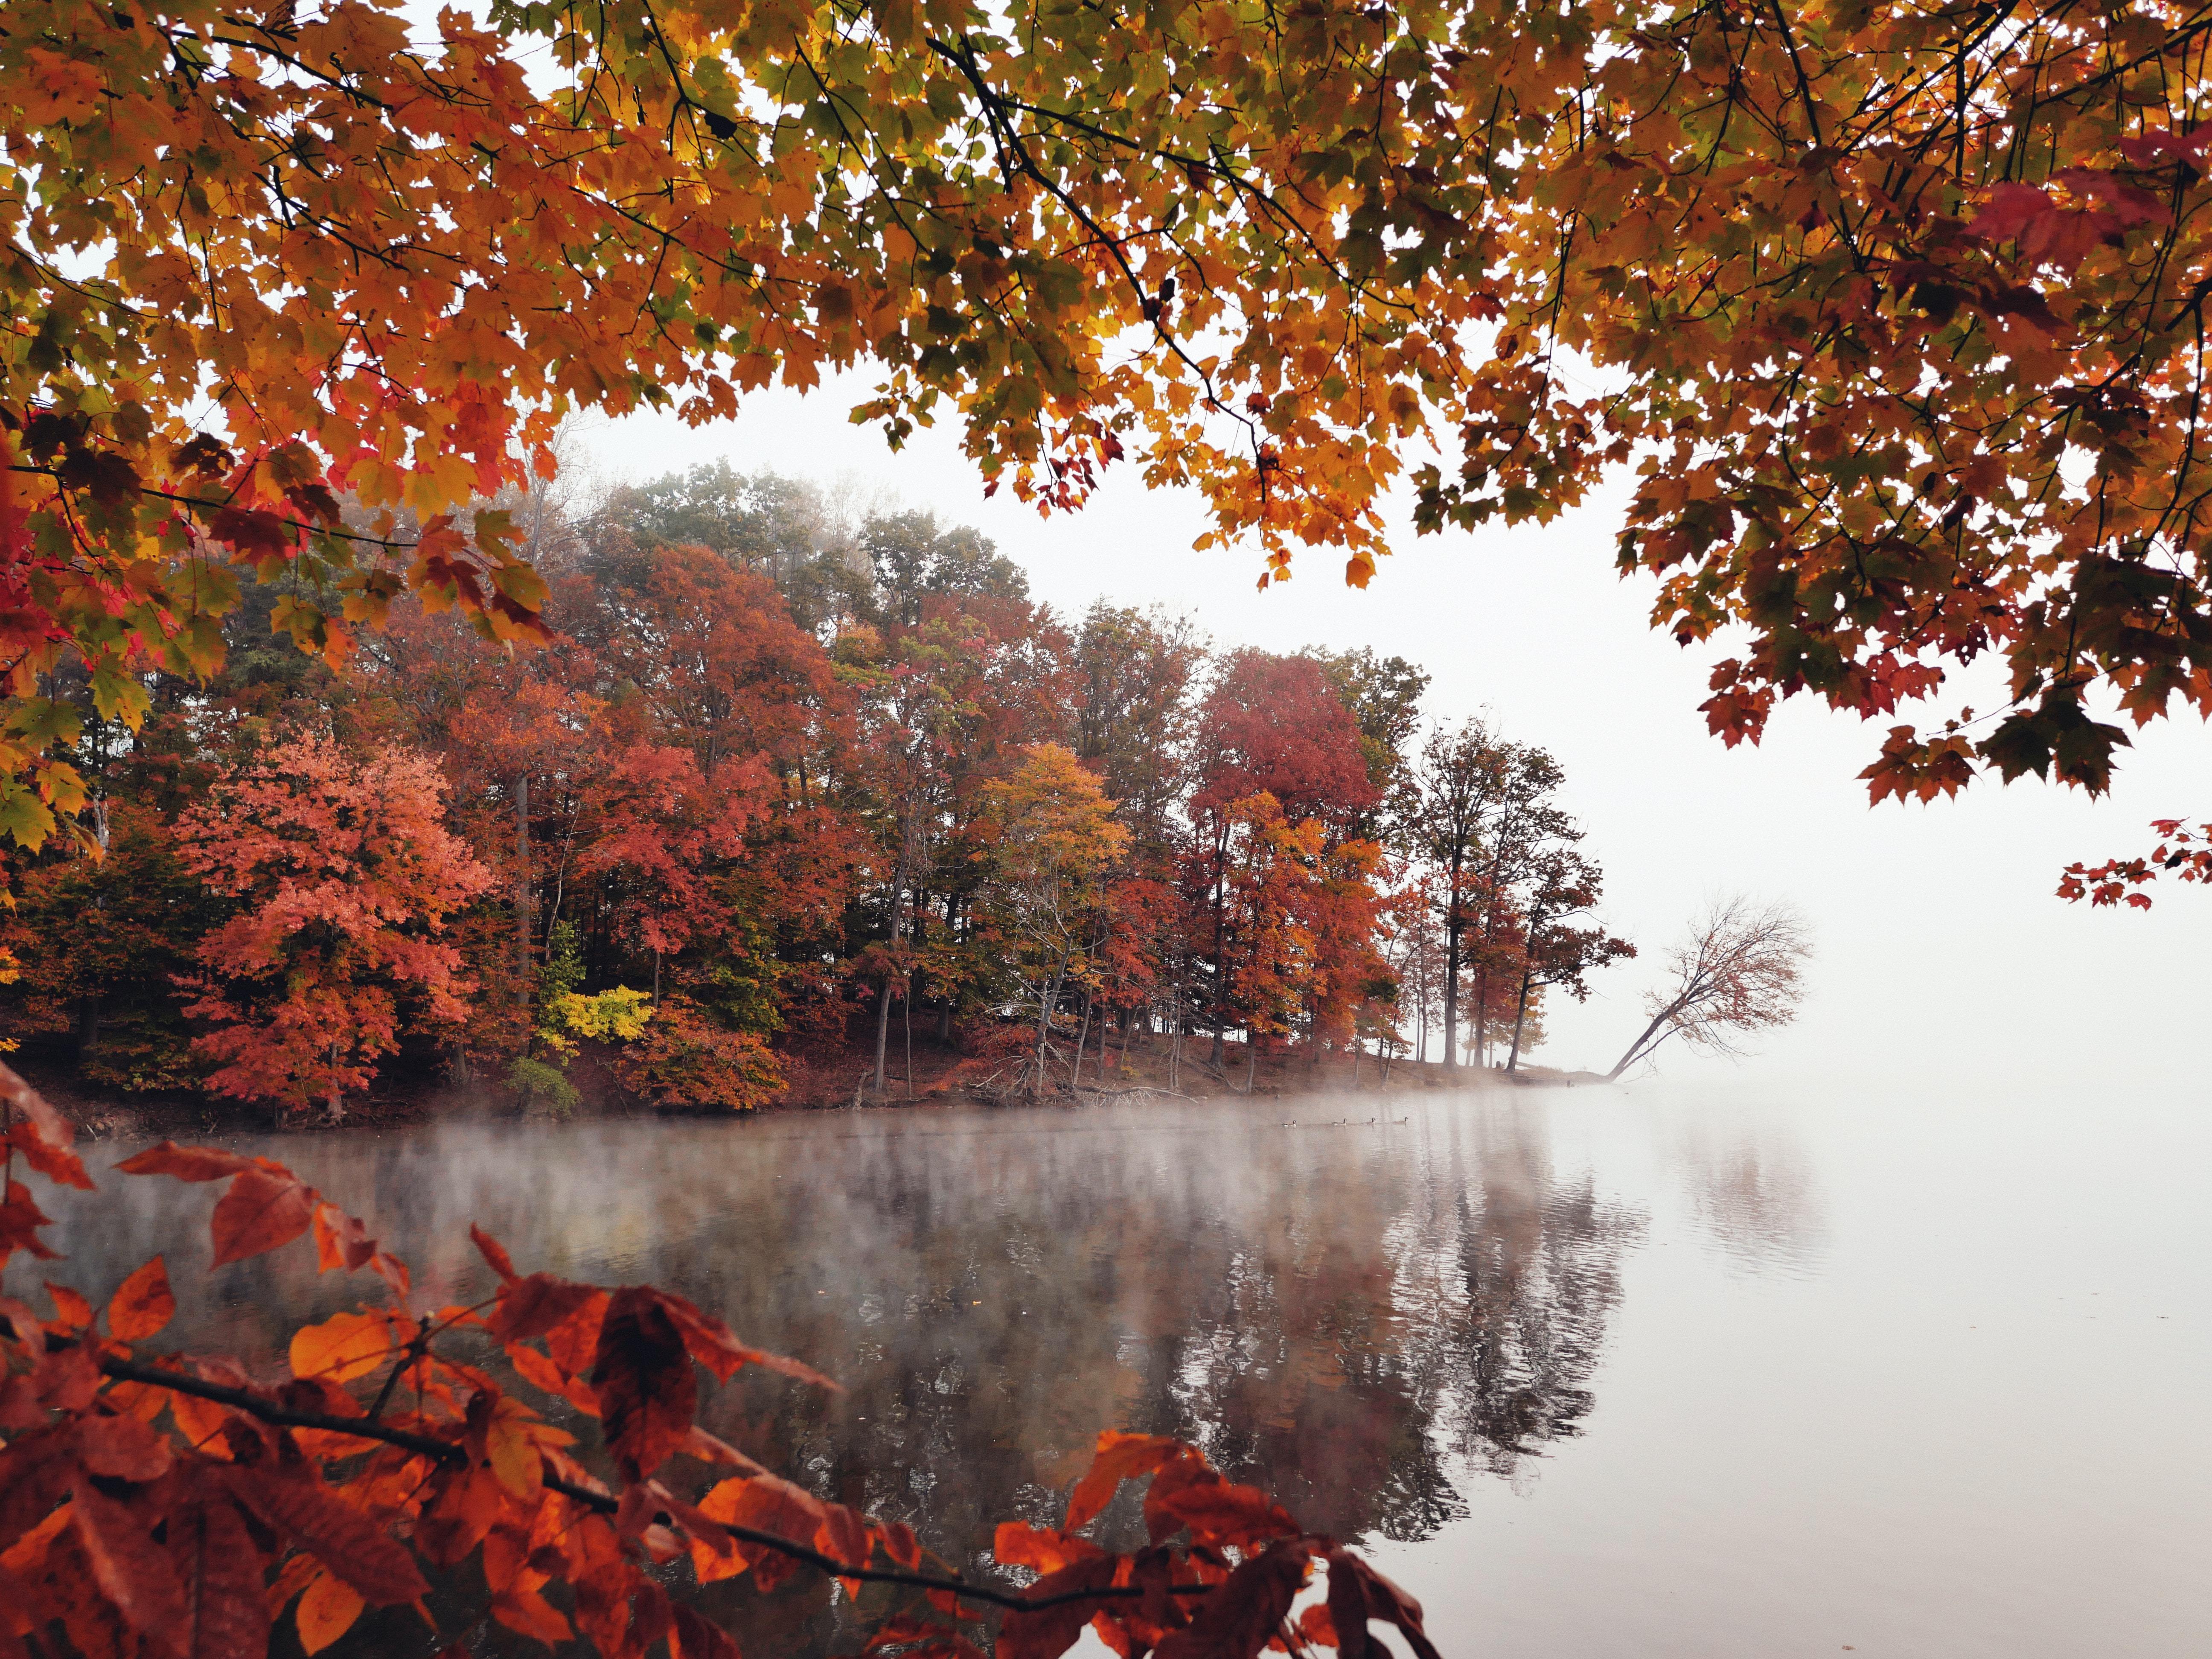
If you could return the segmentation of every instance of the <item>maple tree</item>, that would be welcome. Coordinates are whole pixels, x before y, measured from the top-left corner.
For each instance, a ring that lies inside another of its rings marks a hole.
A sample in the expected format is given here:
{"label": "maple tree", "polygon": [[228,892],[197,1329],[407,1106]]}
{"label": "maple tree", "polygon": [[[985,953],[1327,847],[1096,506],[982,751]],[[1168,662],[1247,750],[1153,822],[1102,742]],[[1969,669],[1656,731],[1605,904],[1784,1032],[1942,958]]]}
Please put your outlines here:
{"label": "maple tree", "polygon": [[489,875],[442,824],[443,781],[427,758],[387,747],[351,754],[328,738],[312,733],[271,744],[217,783],[207,799],[179,820],[179,859],[214,894],[234,902],[234,913],[201,939],[197,954],[205,971],[184,1012],[204,1027],[193,1047],[215,1065],[205,1083],[215,1092],[301,1109],[319,1099],[332,1122],[342,1115],[344,1093],[367,1086],[379,1056],[395,1050],[403,1018],[457,1023],[465,1014],[459,951],[440,937],[449,917],[490,885]]}
{"label": "maple tree", "polygon": [[[1033,1575],[1027,1586],[975,1577],[929,1557],[909,1528],[816,1498],[697,1426],[701,1370],[720,1384],[750,1365],[813,1389],[837,1386],[799,1362],[748,1346],[706,1310],[651,1285],[605,1289],[517,1267],[495,1238],[470,1230],[498,1288],[474,1305],[410,1307],[410,1274],[351,1217],[274,1160],[165,1142],[123,1161],[120,1174],[226,1185],[210,1218],[215,1267],[311,1240],[322,1272],[371,1273],[382,1297],[292,1332],[284,1382],[257,1382],[235,1359],[149,1352],[176,1310],[164,1256],[132,1272],[100,1310],[76,1291],[52,1286],[52,1317],[0,1295],[0,1642],[17,1654],[67,1651],[89,1659],[172,1650],[195,1659],[259,1659],[286,1615],[309,1654],[338,1644],[372,1607],[423,1605],[434,1581],[475,1571],[477,1617],[550,1647],[580,1640],[599,1655],[737,1659],[737,1643],[693,1607],[673,1566],[701,1585],[742,1575],[763,1594],[799,1570],[829,1573],[855,1601],[869,1592],[870,1650],[964,1659],[982,1606],[1002,1609],[995,1650],[1010,1659],[1054,1659],[1092,1628],[1118,1652],[1182,1659],[1252,1659],[1270,1646],[1371,1652],[1370,1620],[1395,1625],[1422,1659],[1437,1659],[1417,1603],[1336,1540],[1312,1534],[1258,1491],[1228,1481],[1194,1449],[1165,1437],[1105,1432],[1057,1528],[1005,1522],[991,1540],[996,1562]],[[43,1216],[15,1165],[61,1185],[94,1191],[66,1121],[12,1072],[0,1066],[0,1134],[6,1145],[0,1261],[48,1256]],[[1144,1480],[1147,1548],[1115,1553],[1084,1534],[1126,1480]],[[1326,1593],[1291,1615],[1318,1569]],[[584,1437],[549,1419],[557,1406]]]}

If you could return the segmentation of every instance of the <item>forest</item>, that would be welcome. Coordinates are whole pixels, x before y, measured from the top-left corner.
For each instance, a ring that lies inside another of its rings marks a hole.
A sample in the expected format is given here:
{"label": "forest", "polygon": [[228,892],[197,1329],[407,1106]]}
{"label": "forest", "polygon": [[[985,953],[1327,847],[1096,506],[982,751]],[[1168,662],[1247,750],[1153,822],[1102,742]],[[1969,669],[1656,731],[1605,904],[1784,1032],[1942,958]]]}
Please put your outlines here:
{"label": "forest", "polygon": [[284,585],[254,589],[227,623],[227,664],[210,680],[151,672],[137,728],[100,716],[82,673],[48,676],[46,719],[72,723],[89,830],[25,860],[0,935],[10,954],[4,1018],[24,1059],[110,1095],[207,1098],[299,1121],[337,1121],[362,1095],[446,1083],[538,1110],[572,1111],[586,1073],[624,1103],[749,1110],[790,1096],[897,1098],[915,1048],[957,1054],[956,1084],[997,1098],[1039,1098],[1099,1083],[1136,1048],[1160,1071],[1249,1086],[1262,1051],[1333,1081],[1406,1058],[1513,1069],[1540,1040],[1547,995],[1587,995],[1589,972],[1633,951],[1596,921],[1602,874],[1561,803],[1559,764],[1478,720],[1433,726],[1419,708],[1429,677],[1400,658],[1216,647],[1189,619],[1099,603],[1070,619],[1030,599],[1022,571],[975,532],[913,511],[845,508],[815,486],[715,464],[570,507],[549,487],[509,503],[547,588],[548,645],[518,651],[411,599],[336,667],[287,638]]}

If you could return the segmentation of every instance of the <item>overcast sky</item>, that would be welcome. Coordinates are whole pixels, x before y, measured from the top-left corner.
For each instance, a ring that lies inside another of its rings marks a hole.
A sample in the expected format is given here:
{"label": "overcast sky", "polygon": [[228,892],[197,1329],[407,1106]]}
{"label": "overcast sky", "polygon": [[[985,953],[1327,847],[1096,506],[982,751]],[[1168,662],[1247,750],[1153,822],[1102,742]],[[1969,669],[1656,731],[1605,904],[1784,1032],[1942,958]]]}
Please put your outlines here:
{"label": "overcast sky", "polygon": [[1899,1070],[1993,1082],[2144,1083],[2198,1088],[2212,1017],[2212,971],[2203,947],[2212,890],[2173,886],[2148,915],[2063,904],[2051,895],[2060,869],[2072,859],[2148,850],[2150,817],[2212,813],[2211,741],[2196,718],[2142,734],[2105,801],[2036,783],[1977,786],[1955,802],[1870,809],[1856,774],[1875,756],[1884,727],[1796,704],[1778,715],[1762,747],[1725,750],[1696,712],[1715,652],[1682,649],[1647,626],[1653,581],[1617,578],[1610,559],[1623,496],[1618,493],[1547,528],[1416,538],[1402,513],[1378,577],[1364,592],[1341,584],[1341,556],[1315,551],[1288,585],[1255,592],[1256,554],[1191,551],[1203,517],[1194,496],[1146,490],[1130,468],[1115,469],[1083,512],[1046,520],[1006,497],[988,501],[950,429],[921,433],[900,454],[845,416],[865,380],[810,394],[759,393],[736,421],[692,430],[671,419],[637,416],[586,434],[587,464],[607,481],[635,481],[713,459],[830,483],[842,477],[982,530],[1027,570],[1035,596],[1071,614],[1098,597],[1191,613],[1220,645],[1370,647],[1414,660],[1433,675],[1426,710],[1447,720],[1486,709],[1510,737],[1547,746],[1565,767],[1568,799],[1607,873],[1607,921],[1644,955],[1603,974],[1589,1005],[1555,1007],[1543,1062],[1607,1069],[1640,1024],[1638,1007],[1668,945],[1706,896],[1736,890],[1794,901],[1812,921],[1820,952],[1802,1020],[1745,1067],[1667,1054],[1668,1078],[1883,1079]]}

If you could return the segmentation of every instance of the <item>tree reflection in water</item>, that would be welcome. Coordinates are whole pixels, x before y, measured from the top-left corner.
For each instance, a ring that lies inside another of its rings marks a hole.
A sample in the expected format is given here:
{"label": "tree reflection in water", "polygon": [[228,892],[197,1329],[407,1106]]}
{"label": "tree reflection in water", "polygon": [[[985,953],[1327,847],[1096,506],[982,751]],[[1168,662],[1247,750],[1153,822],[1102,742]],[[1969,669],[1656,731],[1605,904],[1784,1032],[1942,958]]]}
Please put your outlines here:
{"label": "tree reflection in water", "polygon": [[[482,1293],[483,1273],[465,1239],[471,1218],[503,1237],[519,1263],[580,1278],[665,1285],[722,1315],[746,1340],[805,1357],[849,1385],[830,1399],[746,1372],[714,1398],[708,1425],[757,1456],[837,1499],[907,1521],[945,1553],[988,1550],[992,1523],[1017,1515],[1048,1521],[1101,1427],[1177,1434],[1200,1443],[1224,1469],[1273,1490],[1309,1525],[1347,1537],[1423,1538],[1465,1510],[1455,1480],[1515,1473],[1591,1412],[1589,1384],[1641,1215],[1603,1200],[1588,1176],[1554,1170],[1541,1103],[1478,1097],[1391,1103],[1403,1123],[1369,1125],[1373,1102],[1162,1105],[1057,1112],[842,1114],[731,1123],[450,1126],[397,1137],[289,1138],[271,1152],[368,1215],[434,1301]],[[296,1251],[226,1268],[177,1327],[185,1346],[273,1346],[280,1316],[342,1306],[348,1291]],[[204,1248],[204,1205],[164,1182],[142,1191],[129,1235],[66,1236],[70,1281],[100,1295],[156,1249],[187,1271]],[[772,1597],[787,1610],[757,1632],[797,1651],[829,1638],[824,1590]],[[1134,1528],[1133,1510],[1109,1511],[1106,1525]],[[1360,1122],[1316,1122],[1333,1109]]]}

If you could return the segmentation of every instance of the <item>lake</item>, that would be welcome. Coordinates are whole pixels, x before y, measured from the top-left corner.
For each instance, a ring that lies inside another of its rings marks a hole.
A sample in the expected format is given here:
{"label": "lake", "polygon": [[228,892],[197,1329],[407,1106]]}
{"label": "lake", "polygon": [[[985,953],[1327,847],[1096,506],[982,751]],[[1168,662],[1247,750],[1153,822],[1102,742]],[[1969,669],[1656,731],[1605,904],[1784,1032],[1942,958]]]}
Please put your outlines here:
{"label": "lake", "polygon": [[[744,1340],[801,1356],[849,1385],[836,1400],[749,1372],[709,1398],[708,1425],[821,1492],[910,1522],[948,1557],[979,1559],[997,1518],[1048,1519],[1101,1427],[1182,1434],[1315,1528],[1355,1538],[1423,1601],[1447,1656],[2203,1656],[2212,1634],[2212,1121],[2201,1100],[2122,1092],[1965,1097],[1931,1087],[1763,1092],[1749,1073],[1722,1087],[1499,1091],[1038,1110],[828,1113],[720,1122],[495,1122],[225,1143],[278,1157],[359,1214],[416,1268],[418,1302],[475,1298],[490,1281],[465,1238],[472,1219],[505,1240],[521,1270],[671,1286],[726,1317]],[[368,1288],[314,1274],[305,1245],[204,1277],[210,1188],[144,1181],[122,1220],[59,1202],[62,1278],[100,1298],[145,1256],[166,1250],[180,1296],[179,1342],[271,1354],[289,1322],[334,1311]],[[819,1584],[781,1593],[766,1652],[827,1652],[837,1617]],[[96,1171],[131,1149],[91,1147]]]}

